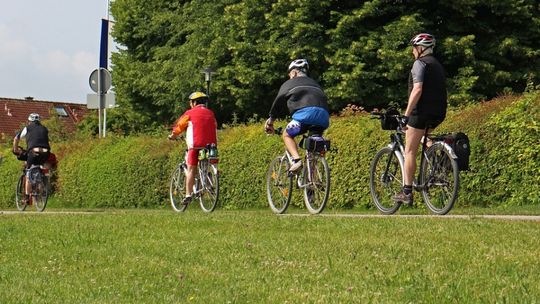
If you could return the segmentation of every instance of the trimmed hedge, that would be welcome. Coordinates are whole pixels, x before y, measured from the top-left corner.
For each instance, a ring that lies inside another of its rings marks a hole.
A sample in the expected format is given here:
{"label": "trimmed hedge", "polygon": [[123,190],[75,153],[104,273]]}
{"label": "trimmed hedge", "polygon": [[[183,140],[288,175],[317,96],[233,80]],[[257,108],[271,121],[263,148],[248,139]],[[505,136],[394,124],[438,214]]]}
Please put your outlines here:
{"label": "trimmed hedge", "polygon": [[[520,96],[504,96],[488,102],[450,111],[446,120],[439,128],[439,132],[462,131],[468,134],[471,141],[471,171],[461,172],[461,187],[458,205],[471,205],[490,206],[536,204],[540,203],[540,158],[538,150],[540,142],[540,95],[538,91]],[[56,201],[58,205],[80,207],[168,207],[168,186],[170,173],[183,156],[184,144],[166,141],[165,136],[160,138],[144,136],[140,137],[114,137],[74,142],[54,146],[59,160]],[[369,165],[376,151],[388,143],[389,132],[381,130],[379,120],[371,120],[367,112],[353,116],[333,117],[326,136],[332,140],[332,147],[338,149],[327,154],[331,172],[331,185],[330,208],[372,207],[369,191]],[[259,208],[267,206],[265,183],[267,167],[272,159],[283,152],[283,144],[279,136],[268,136],[263,133],[263,125],[259,123],[231,128],[220,132],[219,137],[221,197],[220,201],[224,209]],[[15,183],[20,172],[20,163],[4,148],[4,161],[1,166],[0,187],[0,208],[13,207]],[[294,191],[293,204],[301,207],[303,203],[300,191]],[[286,121],[276,123],[284,126]]]}

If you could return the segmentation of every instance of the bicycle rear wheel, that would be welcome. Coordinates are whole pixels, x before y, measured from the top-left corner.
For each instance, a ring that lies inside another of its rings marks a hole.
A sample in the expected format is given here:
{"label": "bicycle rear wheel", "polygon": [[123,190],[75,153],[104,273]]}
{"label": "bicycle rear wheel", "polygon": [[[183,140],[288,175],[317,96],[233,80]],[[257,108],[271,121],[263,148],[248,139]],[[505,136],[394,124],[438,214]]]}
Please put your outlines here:
{"label": "bicycle rear wheel", "polygon": [[219,175],[217,165],[213,164],[209,164],[208,160],[202,160],[199,164],[199,173],[201,184],[202,190],[199,198],[201,209],[205,212],[212,212],[216,207],[219,195]]}
{"label": "bicycle rear wheel", "polygon": [[28,202],[23,202],[24,194],[25,194],[24,183],[24,175],[25,174],[21,175],[18,181],[16,189],[16,196],[15,200],[17,209],[20,211],[24,211],[28,205]]}
{"label": "bicycle rear wheel", "polygon": [[370,173],[370,190],[373,201],[379,211],[384,214],[392,214],[396,212],[401,205],[401,202],[397,202],[392,199],[393,196],[401,191],[403,183],[403,168],[398,158],[390,147],[385,147],[378,151],[371,164]]}
{"label": "bicycle rear wheel", "polygon": [[171,176],[170,185],[170,199],[171,205],[176,212],[182,212],[186,209],[187,205],[182,204],[185,193],[186,171],[186,164],[182,163],[176,167]]}
{"label": "bicycle rear wheel", "polygon": [[290,166],[286,155],[285,155],[274,158],[270,165],[267,174],[267,197],[269,205],[274,213],[280,214],[285,212],[290,203],[292,195],[292,175],[288,171]]}
{"label": "bicycle rear wheel", "polygon": [[46,204],[47,206],[49,188],[48,185],[48,179],[41,172],[39,173],[40,177],[37,178],[36,182],[33,186],[33,203],[35,206],[37,211],[41,212],[45,210]]}
{"label": "bicycle rear wheel", "polygon": [[424,201],[429,209],[434,213],[440,215],[447,214],[452,208],[458,196],[459,184],[459,173],[457,161],[451,157],[450,152],[440,143],[434,143],[426,152],[426,156],[421,164],[420,171],[420,184],[422,187],[422,194]]}
{"label": "bicycle rear wheel", "polygon": [[304,180],[306,184],[304,188],[304,199],[306,207],[311,214],[317,214],[323,211],[327,203],[330,191],[330,170],[326,159],[317,155],[308,156],[308,166],[305,167],[304,172]]}

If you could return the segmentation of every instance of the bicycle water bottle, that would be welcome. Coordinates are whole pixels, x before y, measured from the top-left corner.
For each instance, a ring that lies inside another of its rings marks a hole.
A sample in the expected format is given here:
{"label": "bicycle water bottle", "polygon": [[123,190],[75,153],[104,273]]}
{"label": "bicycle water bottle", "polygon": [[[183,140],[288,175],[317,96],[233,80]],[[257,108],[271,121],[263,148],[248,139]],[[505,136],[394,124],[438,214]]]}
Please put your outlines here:
{"label": "bicycle water bottle", "polygon": [[205,159],[206,157],[206,149],[203,149],[199,150],[199,155],[198,159],[201,160]]}
{"label": "bicycle water bottle", "polygon": [[211,158],[217,158],[218,156],[218,151],[216,145],[217,144],[212,143],[210,146],[209,151],[209,155],[207,155]]}

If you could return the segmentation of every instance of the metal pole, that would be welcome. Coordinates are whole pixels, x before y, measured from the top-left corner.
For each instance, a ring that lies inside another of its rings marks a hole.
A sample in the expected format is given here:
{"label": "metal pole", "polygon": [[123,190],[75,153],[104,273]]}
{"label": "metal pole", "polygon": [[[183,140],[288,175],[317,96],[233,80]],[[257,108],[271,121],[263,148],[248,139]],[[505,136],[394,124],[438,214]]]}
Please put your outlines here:
{"label": "metal pole", "polygon": [[102,99],[101,86],[102,88],[101,72],[99,68],[98,70],[98,89],[97,89],[99,97],[98,116],[99,117],[98,122],[98,138],[101,138],[101,133],[102,133],[101,129],[102,125],[101,116],[102,103]]}

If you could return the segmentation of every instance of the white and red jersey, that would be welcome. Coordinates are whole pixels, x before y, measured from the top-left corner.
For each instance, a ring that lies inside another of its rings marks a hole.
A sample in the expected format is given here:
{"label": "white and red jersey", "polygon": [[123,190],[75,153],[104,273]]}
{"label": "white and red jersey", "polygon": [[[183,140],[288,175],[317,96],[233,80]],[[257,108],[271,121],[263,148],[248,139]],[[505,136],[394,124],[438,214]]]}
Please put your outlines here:
{"label": "white and red jersey", "polygon": [[173,134],[177,136],[185,131],[186,133],[186,142],[189,149],[196,148],[204,148],[208,144],[217,144],[217,123],[213,112],[203,105],[197,105],[183,114],[176,122],[173,128]]}

